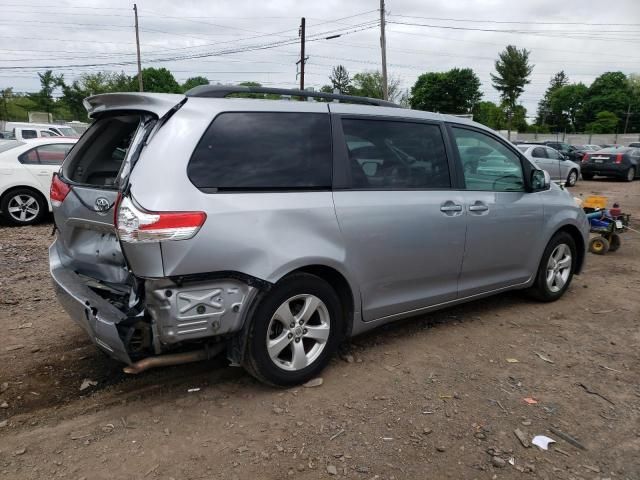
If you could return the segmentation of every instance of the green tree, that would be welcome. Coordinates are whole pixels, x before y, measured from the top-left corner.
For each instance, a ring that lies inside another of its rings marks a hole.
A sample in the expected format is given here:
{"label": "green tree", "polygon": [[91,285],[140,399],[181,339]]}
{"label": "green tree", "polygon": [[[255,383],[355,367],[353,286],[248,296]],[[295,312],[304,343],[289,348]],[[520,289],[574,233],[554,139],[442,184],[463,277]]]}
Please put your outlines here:
{"label": "green tree", "polygon": [[54,75],[52,70],[48,70],[43,73],[38,72],[41,88],[37,93],[29,94],[29,98],[35,103],[36,109],[43,111],[52,115],[56,109],[56,103],[53,97],[53,94],[55,90],[62,86],[64,80],[62,75]]}
{"label": "green tree", "polygon": [[569,83],[569,79],[564,71],[560,71],[551,78],[549,86],[546,91],[544,96],[540,101],[538,105],[536,124],[541,125],[545,124],[552,125],[558,124],[554,116],[551,106],[551,97],[555,91],[561,88]]}
{"label": "green tree", "polygon": [[506,128],[506,118],[503,110],[493,102],[489,101],[481,101],[474,105],[473,112],[473,117],[474,121],[481,123],[486,126],[495,130],[501,130]]}
{"label": "green tree", "polygon": [[332,69],[329,79],[331,81],[332,91],[336,89],[339,93],[347,95],[351,93],[351,80],[348,72],[346,68],[342,65],[338,65]]}
{"label": "green tree", "polygon": [[[367,71],[358,73],[354,75],[352,81],[353,86],[352,95],[381,99],[383,98],[383,89],[382,74],[377,71]],[[401,94],[400,83],[399,79],[389,74],[388,79],[388,95],[389,101],[396,101]]]}
{"label": "green tree", "polygon": [[534,66],[529,64],[529,52],[525,49],[520,50],[515,46],[509,44],[504,51],[499,54],[499,58],[495,63],[496,74],[491,74],[492,83],[494,88],[500,92],[501,98],[503,103],[507,109],[507,118],[508,138],[510,138],[510,133],[512,125],[512,119],[517,103],[518,99],[524,90],[524,86],[530,82],[529,78]]}
{"label": "green tree", "polygon": [[563,127],[569,126],[572,131],[576,132],[583,130],[585,125],[584,116],[584,105],[588,92],[588,88],[581,83],[562,86],[553,92],[549,99],[549,103],[551,110],[561,117],[560,122],[556,122],[556,125]]}
{"label": "green tree", "polygon": [[614,133],[616,130],[619,122],[619,118],[613,113],[609,111],[600,111],[596,116],[596,120],[587,125],[588,131],[592,133]]}
{"label": "green tree", "polygon": [[415,109],[454,114],[470,113],[474,106],[482,97],[480,90],[480,80],[470,68],[463,69],[455,68],[446,72],[431,72],[420,75],[411,90],[410,105]]}
{"label": "green tree", "polygon": [[196,77],[191,77],[186,80],[181,86],[181,91],[184,92],[201,85],[209,85],[209,81],[206,77],[200,76],[194,76]]}
{"label": "green tree", "polygon": [[[518,132],[526,132],[529,126],[526,121],[526,114],[527,112],[525,107],[521,105],[516,105],[513,111],[512,116],[512,128]],[[507,109],[503,108],[503,111]]]}
{"label": "green tree", "polygon": [[[156,68],[150,67],[142,69],[143,87],[145,92],[166,93],[181,93],[181,88],[171,72],[165,68]],[[133,76],[132,81],[137,84],[137,76]]]}
{"label": "green tree", "polygon": [[104,93],[137,91],[137,77],[131,77],[122,72],[118,73],[114,72],[98,72],[82,75],[79,79],[74,81],[71,85],[67,85],[63,80],[62,85],[62,94],[61,103],[64,104],[74,119],[82,120],[86,120],[87,116],[83,101],[86,97]]}
{"label": "green tree", "polygon": [[[619,120],[626,117],[627,110],[632,102],[632,90],[625,74],[621,72],[606,72],[595,79],[588,89],[588,97],[585,102],[584,108],[587,121],[597,121],[598,114],[602,112],[609,112],[614,114]],[[618,125],[621,131],[623,125]]]}
{"label": "green tree", "polygon": [[631,113],[628,118],[628,123],[625,115],[625,130],[629,132],[640,132],[640,74],[634,73],[629,75],[628,74],[629,87],[631,96],[630,109]]}

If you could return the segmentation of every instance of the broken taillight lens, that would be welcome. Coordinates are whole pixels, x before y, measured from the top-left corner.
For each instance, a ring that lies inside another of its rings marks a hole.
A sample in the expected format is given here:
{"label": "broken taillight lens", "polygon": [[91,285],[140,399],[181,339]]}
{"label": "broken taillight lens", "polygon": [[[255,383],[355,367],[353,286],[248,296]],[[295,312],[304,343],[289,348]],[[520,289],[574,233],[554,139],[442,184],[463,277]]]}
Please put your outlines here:
{"label": "broken taillight lens", "polygon": [[119,238],[122,242],[131,243],[139,243],[189,239],[194,237],[206,220],[206,214],[202,212],[149,212],[135,205],[129,197],[123,197],[119,203],[117,212],[116,225]]}
{"label": "broken taillight lens", "polygon": [[67,196],[71,189],[70,185],[62,181],[59,176],[58,173],[54,173],[53,176],[50,188],[50,198],[51,204],[55,207],[59,207]]}

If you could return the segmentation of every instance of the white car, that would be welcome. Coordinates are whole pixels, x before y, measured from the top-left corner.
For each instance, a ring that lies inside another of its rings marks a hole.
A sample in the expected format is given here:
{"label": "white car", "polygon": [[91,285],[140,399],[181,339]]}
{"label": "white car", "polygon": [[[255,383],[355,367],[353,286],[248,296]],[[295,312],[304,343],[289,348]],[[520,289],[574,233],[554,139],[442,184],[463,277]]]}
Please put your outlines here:
{"label": "white car", "polygon": [[66,155],[78,140],[73,138],[50,137],[35,139],[26,142],[15,140],[0,140],[0,214],[10,223],[16,225],[29,225],[38,222],[48,212],[52,210],[49,195],[53,173],[58,171]]}
{"label": "white car", "polygon": [[563,154],[552,148],[539,144],[517,144],[517,148],[530,160],[541,169],[548,172],[552,180],[559,182],[565,182],[567,186],[574,186],[580,175],[580,165],[566,158]]}

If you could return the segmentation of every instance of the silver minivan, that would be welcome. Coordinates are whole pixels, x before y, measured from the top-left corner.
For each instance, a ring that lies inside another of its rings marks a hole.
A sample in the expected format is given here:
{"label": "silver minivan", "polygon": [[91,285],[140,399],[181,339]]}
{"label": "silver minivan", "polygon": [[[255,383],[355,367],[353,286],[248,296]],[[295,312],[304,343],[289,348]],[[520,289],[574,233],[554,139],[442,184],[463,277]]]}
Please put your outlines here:
{"label": "silver minivan", "polygon": [[[293,385],[310,379],[324,367],[342,340],[389,322],[512,289],[526,289],[543,302],[560,298],[583,265],[588,232],[587,220],[568,192],[557,186],[508,142],[484,126],[462,118],[400,108],[380,100],[330,94],[263,88],[200,86],[182,95],[133,93],[97,95],[84,101],[94,122],[71,151],[51,186],[57,237],[50,249],[50,269],[61,304],[100,349],[127,365],[126,372],[136,373],[152,367],[196,361],[225,352],[232,365],[242,365],[258,379],[276,385]],[[308,97],[306,101],[242,98],[248,96]]]}

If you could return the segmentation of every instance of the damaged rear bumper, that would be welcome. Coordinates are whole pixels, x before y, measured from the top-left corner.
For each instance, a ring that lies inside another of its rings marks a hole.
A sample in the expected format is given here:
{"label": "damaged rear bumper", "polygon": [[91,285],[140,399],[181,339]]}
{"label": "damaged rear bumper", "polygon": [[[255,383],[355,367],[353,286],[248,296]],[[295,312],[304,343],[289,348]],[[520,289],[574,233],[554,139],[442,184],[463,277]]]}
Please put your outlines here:
{"label": "damaged rear bumper", "polygon": [[101,297],[89,288],[75,272],[64,267],[61,262],[55,242],[49,247],[50,271],[58,300],[71,318],[85,330],[95,344],[109,355],[114,358],[128,364],[132,363],[128,353],[119,335],[116,325],[120,322],[127,319],[126,315],[105,299]]}
{"label": "damaged rear bumper", "polygon": [[[95,344],[113,358],[130,365],[142,356],[158,355],[171,351],[184,351],[192,348],[219,342],[215,337],[228,337],[242,330],[249,306],[260,288],[242,279],[242,275],[217,275],[208,278],[180,279],[159,278],[142,281],[143,286],[137,294],[144,303],[134,318],[130,317],[106,298],[104,298],[87,284],[87,279],[64,265],[55,242],[49,248],[50,271],[58,299],[73,321],[84,329]],[[141,325],[150,333],[144,336],[145,341],[141,351],[131,346],[129,331],[137,325]]]}

